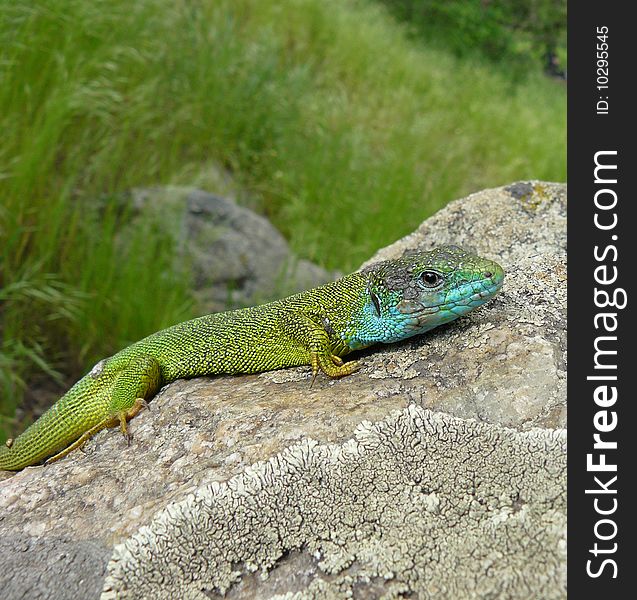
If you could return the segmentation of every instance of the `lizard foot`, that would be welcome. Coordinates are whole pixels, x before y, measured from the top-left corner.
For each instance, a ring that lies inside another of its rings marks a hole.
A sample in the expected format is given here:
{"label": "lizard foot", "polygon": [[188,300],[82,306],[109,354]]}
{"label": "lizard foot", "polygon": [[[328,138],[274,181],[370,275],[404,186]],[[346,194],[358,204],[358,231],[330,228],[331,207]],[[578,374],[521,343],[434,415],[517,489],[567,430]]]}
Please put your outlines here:
{"label": "lizard foot", "polygon": [[144,398],[138,397],[131,408],[125,411],[119,411],[118,416],[121,431],[126,439],[128,447],[129,445],[130,447],[133,437],[132,433],[128,429],[127,421],[131,419],[145,409],[150,410],[150,407],[148,403]]}
{"label": "lizard foot", "polygon": [[330,354],[323,355],[316,352],[311,355],[311,362],[313,373],[313,377],[312,384],[319,370],[320,370],[330,377],[335,378],[339,378],[353,373],[359,369],[361,365],[358,361],[351,361],[346,363],[338,356]]}

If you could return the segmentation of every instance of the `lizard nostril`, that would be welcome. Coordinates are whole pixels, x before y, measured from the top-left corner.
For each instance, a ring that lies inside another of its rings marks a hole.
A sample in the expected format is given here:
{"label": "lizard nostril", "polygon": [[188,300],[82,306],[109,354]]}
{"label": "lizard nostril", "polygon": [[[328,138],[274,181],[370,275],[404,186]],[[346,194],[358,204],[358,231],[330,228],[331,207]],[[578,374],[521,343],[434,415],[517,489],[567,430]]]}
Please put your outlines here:
{"label": "lizard nostril", "polygon": [[493,273],[489,271],[488,271],[484,273],[484,276],[487,278],[491,278],[493,275]]}

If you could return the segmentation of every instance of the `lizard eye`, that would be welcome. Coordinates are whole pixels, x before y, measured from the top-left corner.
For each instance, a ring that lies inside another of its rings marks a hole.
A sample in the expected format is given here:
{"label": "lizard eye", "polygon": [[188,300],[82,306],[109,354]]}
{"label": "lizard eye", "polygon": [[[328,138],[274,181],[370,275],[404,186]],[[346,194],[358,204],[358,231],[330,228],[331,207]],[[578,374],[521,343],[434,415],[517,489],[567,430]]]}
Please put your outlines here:
{"label": "lizard eye", "polygon": [[426,287],[431,288],[436,287],[442,283],[443,279],[441,275],[433,271],[425,271],[421,276],[421,280]]}

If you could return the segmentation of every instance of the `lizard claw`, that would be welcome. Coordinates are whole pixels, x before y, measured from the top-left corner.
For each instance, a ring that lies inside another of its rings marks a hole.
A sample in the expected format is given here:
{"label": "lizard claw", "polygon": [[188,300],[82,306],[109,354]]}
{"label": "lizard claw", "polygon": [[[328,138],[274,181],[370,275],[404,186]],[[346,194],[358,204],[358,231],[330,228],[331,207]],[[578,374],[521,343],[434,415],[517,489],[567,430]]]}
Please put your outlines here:
{"label": "lizard claw", "polygon": [[313,373],[310,385],[310,389],[313,386],[318,374],[318,369],[314,370],[313,368]]}
{"label": "lizard claw", "polygon": [[137,398],[136,401],[139,405],[139,410],[145,409],[149,411],[149,412],[153,412],[150,404],[143,398]]}

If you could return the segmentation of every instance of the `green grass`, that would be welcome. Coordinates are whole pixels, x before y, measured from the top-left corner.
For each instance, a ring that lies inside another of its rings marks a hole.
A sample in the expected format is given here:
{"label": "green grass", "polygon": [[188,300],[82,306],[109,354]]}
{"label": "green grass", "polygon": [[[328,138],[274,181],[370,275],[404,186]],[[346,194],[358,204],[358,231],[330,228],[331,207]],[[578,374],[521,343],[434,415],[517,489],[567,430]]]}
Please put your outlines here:
{"label": "green grass", "polygon": [[565,91],[561,84],[538,77],[517,84],[482,63],[461,61],[443,52],[417,45],[377,6],[364,1],[289,0],[127,1],[42,0],[33,6],[0,0],[0,414],[13,415],[26,379],[39,372],[74,378],[99,358],[152,331],[189,316],[194,310],[188,293],[188,270],[178,266],[170,240],[151,222],[120,233],[127,217],[113,198],[135,186],[197,183],[217,192],[212,170],[231,172],[234,186],[283,231],[297,254],[343,272],[354,268],[380,247],[407,233],[447,201],[472,191],[525,178],[565,180]]}

